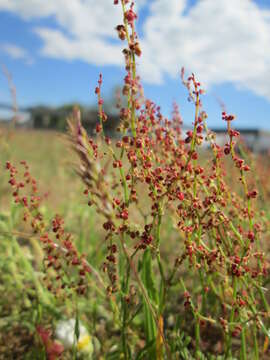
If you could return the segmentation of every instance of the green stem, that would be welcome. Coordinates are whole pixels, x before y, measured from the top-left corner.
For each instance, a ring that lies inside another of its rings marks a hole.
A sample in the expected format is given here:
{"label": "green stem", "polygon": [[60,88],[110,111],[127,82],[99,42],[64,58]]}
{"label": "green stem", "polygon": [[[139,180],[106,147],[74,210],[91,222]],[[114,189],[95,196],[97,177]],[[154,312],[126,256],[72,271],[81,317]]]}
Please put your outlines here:
{"label": "green stem", "polygon": [[200,321],[198,316],[196,316],[195,319],[195,334],[196,350],[195,352],[196,358],[199,358],[200,350]]}
{"label": "green stem", "polygon": [[257,338],[257,333],[256,322],[253,326],[253,334],[254,348],[254,352],[255,360],[259,360],[259,352]]}
{"label": "green stem", "polygon": [[[192,312],[194,317],[195,323],[195,353],[196,359],[199,359],[200,353],[200,315],[198,311],[196,309],[194,305],[192,300],[190,298],[190,303]],[[180,282],[185,293],[187,290],[187,289],[184,282],[182,278],[181,277]]]}
{"label": "green stem", "polygon": [[159,296],[160,294],[160,296],[159,314],[160,313],[161,315],[164,309],[166,293],[166,280],[163,267],[160,256],[160,248],[159,250],[160,242],[160,233],[162,217],[162,211],[161,206],[159,203],[158,215],[158,219],[156,237],[157,248],[157,252],[156,257],[157,255],[157,261],[161,278]]}
{"label": "green stem", "polygon": [[226,336],[226,356],[228,357],[232,356],[231,347],[231,338],[232,334],[231,333],[230,324],[234,322],[235,307],[234,309],[237,293],[237,279],[234,275],[233,280],[233,302],[230,316],[229,323],[230,323],[229,326],[228,333]]}
{"label": "green stem", "polygon": [[241,334],[241,359],[243,360],[247,360],[246,347],[246,340],[245,327],[243,327]]}

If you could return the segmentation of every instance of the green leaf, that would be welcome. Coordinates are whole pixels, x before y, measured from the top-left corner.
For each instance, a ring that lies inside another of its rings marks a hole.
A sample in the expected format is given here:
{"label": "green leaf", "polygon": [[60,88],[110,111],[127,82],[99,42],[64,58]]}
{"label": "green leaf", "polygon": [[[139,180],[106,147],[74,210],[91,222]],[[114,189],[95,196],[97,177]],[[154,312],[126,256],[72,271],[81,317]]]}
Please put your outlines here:
{"label": "green leaf", "polygon": [[[149,249],[144,252],[142,263],[142,271],[141,269],[143,283],[148,293],[148,296],[152,304],[156,307],[158,300],[158,293],[155,284],[152,266],[152,262],[151,253]],[[155,350],[155,342],[157,334],[157,327],[149,306],[145,300],[143,301],[144,324],[146,339],[146,344],[150,358],[155,358],[156,355]]]}
{"label": "green leaf", "polygon": [[156,306],[158,303],[158,293],[157,289],[155,285],[154,276],[152,266],[152,260],[151,253],[149,249],[147,249],[144,253],[143,257],[142,270],[142,279],[145,286],[148,292],[149,297],[154,303]]}
{"label": "green leaf", "polygon": [[80,334],[79,318],[78,311],[76,313],[75,326],[74,331],[76,338],[77,342],[79,340]]}

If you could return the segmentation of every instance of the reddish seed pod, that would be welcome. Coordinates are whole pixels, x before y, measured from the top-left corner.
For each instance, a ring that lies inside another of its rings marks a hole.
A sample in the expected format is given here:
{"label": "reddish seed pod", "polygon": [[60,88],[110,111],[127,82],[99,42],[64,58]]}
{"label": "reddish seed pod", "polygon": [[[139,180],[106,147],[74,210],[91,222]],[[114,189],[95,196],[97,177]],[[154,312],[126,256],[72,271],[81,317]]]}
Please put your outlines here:
{"label": "reddish seed pod", "polygon": [[128,144],[129,142],[129,137],[128,136],[124,136],[122,139],[125,144]]}
{"label": "reddish seed pod", "polygon": [[117,245],[115,244],[114,243],[111,247],[111,251],[112,253],[116,253],[117,251]]}
{"label": "reddish seed pod", "polygon": [[131,7],[128,11],[126,11],[124,15],[126,20],[128,21],[129,25],[133,25],[134,20],[138,19],[137,18],[137,15],[136,14]]}
{"label": "reddish seed pod", "polygon": [[108,116],[104,113],[106,112],[102,111],[102,116],[101,117],[103,122],[106,122],[108,118]]}
{"label": "reddish seed pod", "polygon": [[242,307],[246,305],[246,301],[241,298],[238,300],[238,302],[240,307]]}
{"label": "reddish seed pod", "polygon": [[15,186],[16,184],[16,182],[14,178],[11,178],[9,181],[10,185]]}
{"label": "reddish seed pod", "polygon": [[247,196],[248,198],[252,198],[255,199],[258,195],[258,191],[255,189],[251,191],[249,192],[248,192]]}
{"label": "reddish seed pod", "polygon": [[142,52],[140,46],[138,42],[137,41],[134,45],[133,49],[134,49],[135,54],[139,57],[141,56]]}
{"label": "reddish seed pod", "polygon": [[76,257],[75,256],[72,260],[72,265],[74,265],[75,266],[80,264],[80,262],[78,258]]}
{"label": "reddish seed pod", "polygon": [[252,243],[254,241],[255,237],[255,235],[253,231],[249,231],[248,234],[248,238]]}
{"label": "reddish seed pod", "polygon": [[227,143],[224,148],[224,153],[225,155],[229,155],[230,153],[230,147]]}
{"label": "reddish seed pod", "polygon": [[141,139],[137,139],[136,142],[136,146],[137,148],[141,148],[142,147],[142,143]]}
{"label": "reddish seed pod", "polygon": [[129,216],[128,211],[127,209],[126,209],[122,211],[120,215],[120,216],[123,220],[127,220],[128,218],[128,214]]}
{"label": "reddish seed pod", "polygon": [[86,265],[88,264],[83,264],[84,269],[86,273],[91,273],[91,269],[90,266]]}
{"label": "reddish seed pod", "polygon": [[181,201],[183,201],[185,197],[184,193],[182,192],[178,192],[177,194],[177,198]]}
{"label": "reddish seed pod", "polygon": [[97,124],[96,127],[96,133],[100,133],[102,129],[101,125],[99,124]]}
{"label": "reddish seed pod", "polygon": [[203,126],[199,125],[197,128],[197,133],[201,133],[203,130]]}
{"label": "reddish seed pod", "polygon": [[85,275],[85,270],[83,269],[82,268],[79,272],[80,276],[84,277]]}
{"label": "reddish seed pod", "polygon": [[197,160],[198,158],[198,153],[197,152],[193,152],[192,157],[193,160]]}
{"label": "reddish seed pod", "polygon": [[230,139],[231,138],[236,137],[240,135],[240,133],[235,130],[231,129],[229,132]]}
{"label": "reddish seed pod", "polygon": [[124,25],[118,25],[116,28],[117,34],[118,32],[118,36],[121,40],[125,40],[126,36],[126,32],[125,27]]}
{"label": "reddish seed pod", "polygon": [[111,144],[111,139],[107,136],[106,135],[105,140],[106,144],[109,145]]}
{"label": "reddish seed pod", "polygon": [[102,83],[102,73],[101,75],[100,73],[98,83],[100,87]]}

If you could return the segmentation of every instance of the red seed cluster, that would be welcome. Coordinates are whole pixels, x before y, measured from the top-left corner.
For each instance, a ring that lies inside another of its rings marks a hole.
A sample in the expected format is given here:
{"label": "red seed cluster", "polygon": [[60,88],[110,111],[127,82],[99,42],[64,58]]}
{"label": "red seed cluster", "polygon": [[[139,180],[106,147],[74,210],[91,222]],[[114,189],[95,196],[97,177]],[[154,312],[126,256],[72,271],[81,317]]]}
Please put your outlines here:
{"label": "red seed cluster", "polygon": [[[103,128],[103,123],[109,120],[103,110],[102,85],[103,79],[101,74],[95,89],[99,112],[99,121],[96,126],[96,137],[90,137],[82,126],[80,112],[76,108],[69,120],[69,140],[78,158],[77,172],[85,186],[84,195],[89,206],[93,206],[102,224],[106,250],[102,268],[107,277],[107,294],[115,300],[120,299],[125,340],[125,327],[132,322],[127,320],[127,307],[133,303],[132,296],[138,291],[157,324],[168,309],[164,310],[173,286],[183,294],[180,302],[186,310],[183,315],[189,323],[191,314],[196,340],[196,352],[200,341],[200,332],[206,325],[219,327],[225,340],[225,356],[231,353],[231,337],[245,336],[244,331],[251,329],[250,338],[259,330],[267,336],[264,323],[269,311],[269,306],[263,290],[269,276],[269,263],[262,247],[262,241],[266,236],[269,226],[264,214],[258,211],[256,200],[260,200],[255,177],[250,176],[251,162],[249,156],[243,156],[239,145],[240,133],[231,127],[234,116],[222,111],[222,118],[227,124],[227,140],[224,146],[219,144],[214,133],[207,127],[207,114],[203,109],[202,96],[205,92],[193,73],[186,78],[184,68],[181,72],[182,81],[187,90],[189,101],[194,105],[194,118],[191,127],[184,132],[182,128],[183,121],[177,105],[173,105],[172,115],[168,117],[163,115],[160,107],[144,96],[142,84],[137,73],[137,64],[141,50],[135,27],[136,15],[133,4],[126,0],[114,0],[115,5],[122,4],[124,22],[116,27],[118,37],[127,44],[123,51],[125,63],[125,72],[121,94],[118,94],[119,123],[117,140],[110,138]],[[29,218],[34,231],[40,233],[46,255],[45,262],[48,274],[51,268],[56,275],[56,287],[75,289],[80,294],[85,294],[87,285],[86,274],[91,270],[84,256],[79,255],[70,234],[65,232],[63,219],[58,215],[53,218],[50,231],[45,231],[46,226],[39,208],[41,199],[37,194],[36,182],[31,176],[25,163],[24,181],[17,181],[17,170],[7,162],[15,202],[25,208],[25,219]],[[143,267],[148,259],[150,255],[147,271],[155,269],[155,278],[151,283],[151,300],[142,281],[146,281]],[[155,303],[154,283],[160,285],[159,296],[161,300]],[[71,272],[75,272],[77,276],[72,282],[68,281]],[[27,183],[30,187],[31,196],[24,192]],[[174,246],[170,256],[166,252],[167,246]],[[48,288],[55,285],[48,281]],[[167,336],[160,331],[160,337]]]}
{"label": "red seed cluster", "polygon": [[[48,289],[59,296],[66,288],[74,289],[78,294],[84,294],[87,289],[87,283],[86,274],[92,271],[84,256],[79,254],[72,240],[71,234],[67,233],[64,228],[64,221],[58,214],[52,219],[51,230],[45,222],[40,209],[41,202],[43,197],[38,194],[38,189],[36,180],[30,175],[29,167],[25,161],[21,161],[24,170],[22,180],[18,180],[20,173],[15,166],[8,162],[6,164],[6,168],[10,174],[9,184],[13,187],[14,202],[21,205],[24,210],[23,220],[29,223],[35,234],[39,235],[45,254],[44,263],[48,271],[46,275],[45,280]],[[53,274],[49,273],[50,268],[54,270]],[[72,275],[75,269],[76,277]]]}
{"label": "red seed cluster", "polygon": [[222,113],[222,119],[228,122],[231,121],[232,121],[236,118],[235,117],[234,115],[228,115],[224,110]]}
{"label": "red seed cluster", "polygon": [[[143,96],[139,79],[136,75],[135,51],[130,42],[134,32],[129,33],[125,24],[117,26],[118,37],[122,40],[126,39],[129,46],[124,52],[126,63],[126,72],[122,93],[127,99],[127,107],[120,107],[120,115],[119,138],[113,147],[107,136],[103,137],[107,150],[103,153],[94,139],[90,139],[83,130],[78,117],[74,117],[71,127],[71,139],[79,156],[81,163],[79,172],[87,188],[86,195],[90,198],[90,202],[105,219],[103,226],[109,243],[107,256],[103,268],[109,278],[108,293],[112,294],[120,288],[116,269],[117,259],[115,239],[121,237],[127,240],[137,254],[149,248],[155,252],[159,245],[162,220],[165,214],[173,218],[184,248],[182,255],[177,257],[174,267],[180,267],[186,260],[190,269],[202,272],[207,276],[211,274],[221,274],[216,280],[248,277],[259,279],[267,272],[263,255],[258,260],[255,240],[261,232],[253,220],[254,214],[250,200],[257,197],[257,189],[250,190],[245,173],[249,172],[250,166],[239,156],[235,141],[240,133],[229,126],[234,117],[223,112],[222,117],[228,123],[228,141],[223,148],[215,142],[215,135],[206,126],[207,115],[202,108],[201,96],[204,92],[193,74],[185,80],[184,68],[181,73],[182,80],[188,91],[188,99],[195,104],[195,116],[192,129],[183,134],[181,127],[182,121],[177,105],[174,105],[171,119],[164,117],[159,107]],[[224,155],[230,155],[233,162],[235,172],[239,178],[239,186],[243,188],[246,195],[244,199],[232,192],[228,183]],[[212,158],[203,165],[201,146],[207,141],[212,151]],[[132,7],[124,13],[127,23],[133,30],[134,13]],[[137,207],[139,220],[151,219],[145,224],[136,224],[137,220],[132,218],[133,209]],[[87,156],[95,144],[95,160]],[[246,307],[247,301],[239,301],[240,307]],[[81,128],[79,136],[73,129],[77,127]],[[98,177],[97,162],[99,166],[102,177]],[[100,86],[95,91],[100,96]],[[150,205],[145,208],[145,198]],[[203,289],[210,291],[208,286],[204,285]],[[186,307],[190,302],[188,297],[185,303]],[[237,216],[237,225],[234,224]]]}

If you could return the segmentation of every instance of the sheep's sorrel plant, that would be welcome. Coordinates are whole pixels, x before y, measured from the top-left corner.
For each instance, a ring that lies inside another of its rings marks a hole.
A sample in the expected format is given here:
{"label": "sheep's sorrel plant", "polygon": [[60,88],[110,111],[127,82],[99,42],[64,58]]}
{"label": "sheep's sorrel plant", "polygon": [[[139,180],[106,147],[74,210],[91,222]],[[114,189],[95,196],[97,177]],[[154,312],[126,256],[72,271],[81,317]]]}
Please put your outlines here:
{"label": "sheep's sorrel plant", "polygon": [[[85,186],[84,194],[90,207],[94,207],[98,221],[103,223],[106,254],[99,273],[94,270],[86,256],[80,255],[70,235],[64,231],[62,218],[55,216],[50,234],[39,209],[40,199],[36,194],[36,184],[30,175],[25,162],[25,183],[16,179],[17,171],[13,165],[7,164],[15,202],[22,204],[25,210],[25,220],[30,219],[34,232],[40,234],[45,254],[45,282],[48,289],[58,296],[64,293],[69,300],[81,296],[87,299],[94,295],[98,297],[104,287],[105,297],[100,297],[104,307],[111,310],[114,323],[114,331],[107,330],[112,340],[109,348],[102,348],[102,355],[109,359],[260,359],[266,354],[270,335],[269,306],[266,290],[269,278],[269,265],[267,255],[264,251],[263,241],[266,237],[267,225],[263,214],[256,206],[257,191],[254,178],[250,173],[250,167],[241,156],[235,140],[240,134],[230,126],[235,117],[222,112],[222,118],[228,125],[228,143],[221,147],[216,143],[215,134],[207,128],[207,114],[202,108],[201,98],[203,91],[200,84],[192,73],[187,79],[182,69],[182,81],[188,92],[189,99],[194,105],[195,112],[192,130],[182,133],[182,119],[175,104],[171,119],[164,118],[158,106],[144,97],[141,83],[136,68],[136,60],[142,53],[135,27],[137,17],[133,4],[126,0],[114,0],[114,5],[123,7],[123,23],[116,27],[119,38],[127,43],[124,51],[126,76],[122,90],[125,105],[118,103],[120,120],[118,140],[110,139],[103,130],[103,123],[108,120],[103,108],[101,74],[95,92],[98,98],[99,118],[96,128],[96,137],[90,138],[81,124],[79,108],[75,109],[69,120],[69,140],[78,156],[77,172]],[[31,187],[32,195],[21,194],[28,183]],[[98,280],[98,292],[90,285]]]}

